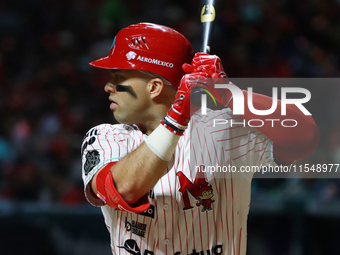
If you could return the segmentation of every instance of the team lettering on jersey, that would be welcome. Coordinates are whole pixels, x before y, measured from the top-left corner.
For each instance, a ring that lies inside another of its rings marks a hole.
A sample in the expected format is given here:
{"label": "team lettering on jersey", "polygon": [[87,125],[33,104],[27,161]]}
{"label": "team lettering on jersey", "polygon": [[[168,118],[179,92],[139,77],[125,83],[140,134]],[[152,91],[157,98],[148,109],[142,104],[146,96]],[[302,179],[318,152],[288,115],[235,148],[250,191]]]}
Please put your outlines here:
{"label": "team lettering on jersey", "polygon": [[[83,139],[83,144],[81,149],[81,153],[82,155],[84,151],[87,147],[88,146],[93,144],[96,140],[96,136],[100,134],[98,130],[99,129],[93,128],[92,129],[88,131],[85,135]],[[90,139],[87,139],[88,138]]]}

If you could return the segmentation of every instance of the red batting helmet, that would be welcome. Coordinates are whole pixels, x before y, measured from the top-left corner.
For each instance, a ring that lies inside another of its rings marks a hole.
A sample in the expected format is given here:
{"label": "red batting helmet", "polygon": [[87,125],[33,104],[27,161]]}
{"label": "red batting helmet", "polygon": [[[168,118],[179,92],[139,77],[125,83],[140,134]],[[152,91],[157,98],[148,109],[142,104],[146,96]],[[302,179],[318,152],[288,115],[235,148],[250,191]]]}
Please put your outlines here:
{"label": "red batting helmet", "polygon": [[175,30],[165,26],[149,23],[140,23],[135,25],[131,25],[119,31],[114,40],[109,55],[100,59],[91,62],[90,65],[101,68],[110,69],[130,69],[150,71],[161,75],[170,81],[176,90],[182,77],[185,74],[181,67],[185,63],[190,63],[193,57],[194,52],[191,43],[180,33]]}

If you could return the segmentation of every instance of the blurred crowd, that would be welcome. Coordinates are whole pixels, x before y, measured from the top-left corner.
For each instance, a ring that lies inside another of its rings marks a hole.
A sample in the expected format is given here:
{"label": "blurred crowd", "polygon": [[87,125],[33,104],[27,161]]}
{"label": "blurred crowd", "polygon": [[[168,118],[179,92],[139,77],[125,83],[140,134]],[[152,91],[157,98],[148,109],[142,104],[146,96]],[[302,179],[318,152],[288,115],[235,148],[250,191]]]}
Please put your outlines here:
{"label": "blurred crowd", "polygon": [[[200,49],[201,29],[197,0],[164,0],[160,1],[110,0],[12,0],[0,1],[0,198],[18,201],[34,201],[50,203],[76,204],[85,202],[81,177],[81,162],[80,149],[83,136],[93,126],[102,123],[114,123],[107,96],[103,89],[108,77],[108,72],[90,67],[88,62],[108,54],[114,36],[122,27],[139,22],[154,22],[172,27],[184,34],[192,43],[196,51]],[[253,0],[219,1],[217,8],[217,19],[211,44],[212,52],[220,56],[229,77],[311,77],[340,78],[340,0]],[[320,88],[320,100],[314,108],[316,117],[320,117],[318,124],[322,130],[322,140],[313,163],[340,163],[340,110],[340,89],[336,87],[331,91]],[[254,179],[255,192],[279,198],[293,184],[295,196],[298,192],[325,200],[339,199],[340,184],[337,179],[306,180],[302,179],[264,180]]]}

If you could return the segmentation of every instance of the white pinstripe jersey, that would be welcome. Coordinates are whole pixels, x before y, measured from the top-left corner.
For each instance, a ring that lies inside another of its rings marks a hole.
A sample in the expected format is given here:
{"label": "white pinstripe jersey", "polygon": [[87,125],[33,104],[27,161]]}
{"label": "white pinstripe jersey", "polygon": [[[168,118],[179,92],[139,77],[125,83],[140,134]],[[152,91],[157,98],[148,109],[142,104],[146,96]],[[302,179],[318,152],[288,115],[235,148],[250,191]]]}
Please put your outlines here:
{"label": "white pinstripe jersey", "polygon": [[[233,166],[239,170],[241,166],[264,165],[275,165],[272,159],[272,142],[256,129],[239,125],[224,124],[213,126],[213,119],[235,120],[242,121],[239,117],[233,116],[230,109],[224,109],[220,111],[208,111],[207,115],[202,116],[196,113],[192,118],[188,129],[180,139],[172,160],[169,162],[167,172],[156,184],[149,194],[149,201],[151,205],[148,211],[140,214],[117,210],[106,205],[101,207],[105,222],[111,237],[112,254],[164,254],[168,255],[191,254],[195,255],[210,254],[245,255],[246,251],[247,219],[250,201],[250,190],[252,173],[212,172],[207,170],[209,166]],[[86,134],[82,149],[82,170],[85,187],[85,194],[90,203],[96,206],[104,205],[101,200],[93,196],[89,189],[88,183],[97,170],[109,162],[117,161],[136,148],[148,137],[135,127],[119,124],[115,125],[103,124],[93,128]],[[196,166],[206,166],[201,173],[203,178],[199,178]]]}

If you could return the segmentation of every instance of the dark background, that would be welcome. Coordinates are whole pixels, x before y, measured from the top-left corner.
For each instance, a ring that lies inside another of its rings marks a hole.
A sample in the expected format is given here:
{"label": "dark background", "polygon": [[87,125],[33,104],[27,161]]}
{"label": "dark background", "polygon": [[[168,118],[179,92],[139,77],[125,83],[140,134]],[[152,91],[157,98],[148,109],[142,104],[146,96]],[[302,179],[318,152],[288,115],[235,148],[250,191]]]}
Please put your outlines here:
{"label": "dark background", "polygon": [[[184,34],[198,52],[201,39],[201,28],[199,20],[199,0],[168,1],[96,0],[9,0],[0,3],[0,254],[12,255],[21,254],[33,255],[46,254],[65,255],[110,254],[109,237],[100,210],[87,204],[83,195],[80,149],[82,138],[91,127],[103,123],[114,123],[103,87],[108,77],[108,72],[88,66],[88,62],[108,54],[114,36],[123,27],[140,22],[154,22],[172,27]],[[266,77],[285,78],[338,78],[340,61],[340,0],[252,0],[220,0],[216,7],[217,19],[211,45],[212,53],[219,55],[229,77],[261,78]],[[248,255],[331,255],[340,254],[339,234],[340,220],[340,179],[312,178],[292,178],[288,179],[254,179],[248,227]],[[340,87],[336,86],[326,88],[321,85],[312,94],[313,105],[310,109],[320,128],[322,137],[317,151],[301,163],[340,163]]]}

